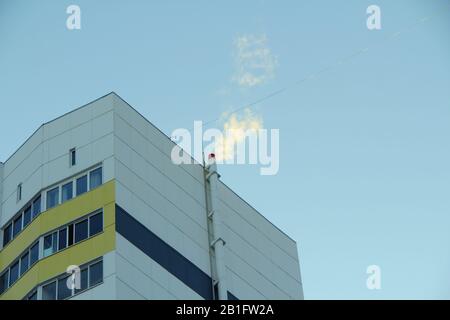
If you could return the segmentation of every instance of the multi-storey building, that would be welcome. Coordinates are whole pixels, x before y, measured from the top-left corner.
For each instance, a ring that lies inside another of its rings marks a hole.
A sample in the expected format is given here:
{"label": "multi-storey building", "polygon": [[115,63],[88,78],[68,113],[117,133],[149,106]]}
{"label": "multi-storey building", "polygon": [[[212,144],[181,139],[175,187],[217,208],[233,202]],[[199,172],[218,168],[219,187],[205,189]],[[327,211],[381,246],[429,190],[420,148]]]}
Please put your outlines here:
{"label": "multi-storey building", "polygon": [[[272,299],[303,299],[302,288],[296,243],[277,228],[220,181],[213,165],[206,167],[200,164],[188,165],[174,165],[171,160],[172,141],[117,95],[111,93],[43,125],[8,159],[0,167],[0,299]],[[75,279],[75,287],[68,286],[73,279],[71,270]]]}

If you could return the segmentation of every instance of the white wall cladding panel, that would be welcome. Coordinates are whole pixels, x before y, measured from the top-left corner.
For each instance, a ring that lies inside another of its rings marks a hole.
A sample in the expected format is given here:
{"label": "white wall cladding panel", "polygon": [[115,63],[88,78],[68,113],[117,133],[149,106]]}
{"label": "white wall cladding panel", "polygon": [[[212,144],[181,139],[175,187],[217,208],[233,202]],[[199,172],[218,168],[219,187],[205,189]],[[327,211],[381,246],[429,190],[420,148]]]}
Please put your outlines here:
{"label": "white wall cladding panel", "polygon": [[[129,187],[121,180],[121,163],[116,164],[117,173],[116,188],[116,201],[121,206],[136,219],[173,248],[192,261],[198,267],[208,274],[210,274],[210,266],[208,248],[207,232],[194,223],[187,220],[182,214],[174,215],[174,210],[167,210],[162,213],[158,212],[145,202],[147,198],[144,199],[129,190],[136,190]],[[152,205],[155,203],[149,201]]]}
{"label": "white wall cladding panel", "polygon": [[[197,224],[206,231],[206,210],[195,202],[190,200],[188,195],[177,187],[171,185],[163,176],[159,175],[150,176],[155,180],[144,180],[145,174],[142,176],[133,170],[134,167],[131,160],[128,164],[125,162],[127,157],[122,158],[122,152],[116,152],[116,157],[118,161],[118,166],[125,171],[122,174],[126,180],[126,186],[131,189],[136,191],[141,198],[149,201],[155,209],[162,214],[167,214],[172,216],[171,221],[175,219],[181,219],[181,222],[185,222],[189,224],[193,223]],[[119,141],[116,145],[117,149],[123,150],[127,148]],[[129,154],[133,152],[125,152]]]}
{"label": "white wall cladding panel", "polygon": [[[116,128],[115,132],[119,142],[126,145],[131,151],[142,158],[141,164],[146,163],[146,170],[153,170],[155,175],[161,175],[171,183],[181,188],[190,195],[201,205],[204,203],[204,189],[202,170],[196,170],[196,176],[193,176],[184,168],[192,166],[178,166],[173,164],[168,156],[164,154],[139,132],[129,124],[124,121],[120,116],[115,116],[115,124]],[[171,143],[165,136],[161,135],[161,139],[164,139]]]}
{"label": "white wall cladding panel", "polygon": [[[200,224],[206,228],[206,219],[204,214],[206,210],[202,204],[198,199],[194,199],[191,194],[186,189],[181,187],[173,182],[166,176],[152,166],[140,155],[126,145],[121,139],[117,138],[116,141],[116,146],[118,146],[116,154],[117,159],[125,166],[132,170],[136,175],[138,177],[150,187],[152,187],[170,202],[184,209],[181,205],[186,205],[185,212],[188,214]],[[196,186],[191,184],[191,189]],[[197,189],[201,190],[200,185]]]}
{"label": "white wall cladding panel", "polygon": [[29,137],[27,141],[23,143],[23,144],[14,154],[10,156],[10,158],[5,161],[4,166],[4,178],[6,179],[29,155],[35,148],[41,144],[43,135],[43,129],[41,126],[33,135]]}
{"label": "white wall cladding panel", "polygon": [[[142,117],[138,112],[134,110],[119,98],[115,104],[116,117],[129,124],[143,136],[151,145],[151,147],[159,151],[166,159],[170,159],[172,149],[174,144],[168,137],[149,122]],[[188,165],[179,167],[184,170],[201,183],[203,183],[203,179],[201,167],[197,165]],[[166,160],[162,161],[166,164]]]}
{"label": "white wall cladding panel", "polygon": [[297,258],[297,249],[296,242],[276,227],[257,211],[248,204],[232,191],[224,184],[219,184],[219,191],[221,199],[230,207],[240,214],[253,225],[254,225],[257,230],[266,235],[270,235],[271,240],[282,248],[286,249],[293,257]]}
{"label": "white wall cladding panel", "polygon": [[267,298],[260,292],[249,284],[248,284],[247,280],[239,276],[231,269],[227,267],[227,282],[228,290],[231,292],[241,300],[266,300]]}
{"label": "white wall cladding panel", "polygon": [[240,215],[221,202],[219,202],[219,208],[224,214],[224,223],[236,233],[240,235],[242,239],[258,249],[260,251],[277,263],[283,261],[282,267],[288,271],[292,275],[298,274],[298,261],[292,256],[294,253],[289,254],[270,240],[265,234],[258,230]]}
{"label": "white wall cladding panel", "polygon": [[127,284],[121,280],[122,279],[116,277],[116,287],[117,293],[116,298],[119,300],[146,300],[145,297],[140,294],[134,290]]}
{"label": "white wall cladding panel", "polygon": [[[297,298],[290,295],[285,289],[280,287],[276,281],[278,279],[269,279],[265,277],[260,273],[256,271],[252,266],[247,263],[233,252],[228,249],[225,252],[226,263],[228,268],[238,275],[243,279],[250,285],[262,294],[263,294],[266,299],[292,299]],[[235,295],[240,295],[237,291]]]}
{"label": "white wall cladding panel", "polygon": [[142,252],[118,234],[116,239],[117,247],[116,251],[117,253],[117,275],[119,279],[125,283],[131,288],[147,299],[203,299],[199,295]]}

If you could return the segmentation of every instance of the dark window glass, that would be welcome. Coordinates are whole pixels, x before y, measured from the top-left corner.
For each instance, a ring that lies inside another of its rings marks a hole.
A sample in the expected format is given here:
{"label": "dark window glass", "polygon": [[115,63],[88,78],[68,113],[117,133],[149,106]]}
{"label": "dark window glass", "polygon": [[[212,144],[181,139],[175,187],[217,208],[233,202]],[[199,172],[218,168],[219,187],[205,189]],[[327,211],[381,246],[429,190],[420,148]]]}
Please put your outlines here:
{"label": "dark window glass", "polygon": [[103,280],[103,263],[101,260],[100,262],[93,264],[89,266],[89,285],[90,287],[102,282]]}
{"label": "dark window glass", "polygon": [[24,210],[23,219],[23,227],[27,226],[30,222],[32,218],[32,216],[31,205]]}
{"label": "dark window glass", "polygon": [[29,265],[32,266],[37,260],[38,262],[39,256],[39,242],[36,242],[30,249],[30,261]]}
{"label": "dark window glass", "polygon": [[17,201],[20,201],[22,198],[22,184],[19,184],[17,188]]}
{"label": "dark window glass", "polygon": [[67,276],[58,280],[58,300],[62,300],[67,298],[71,296],[72,294],[72,290],[68,288],[67,282],[69,278],[69,276]]}
{"label": "dark window glass", "polygon": [[13,265],[11,266],[10,271],[10,277],[9,286],[10,286],[15,282],[16,282],[19,277],[19,261],[18,261]]}
{"label": "dark window glass", "polygon": [[59,204],[59,187],[57,187],[53,189],[48,191],[47,194],[47,210],[54,207]]}
{"label": "dark window glass", "polygon": [[62,203],[71,199],[72,199],[73,195],[73,183],[72,181],[62,186]]}
{"label": "dark window glass", "polygon": [[13,238],[17,236],[17,235],[22,229],[22,215],[20,215],[14,220],[13,227]]}
{"label": "dark window glass", "polygon": [[87,219],[75,224],[75,243],[77,243],[87,238],[88,236],[88,223]]}
{"label": "dark window glass", "polygon": [[80,289],[75,289],[75,293],[77,293],[86,289],[87,289],[88,285],[88,270],[87,268],[82,270],[81,271],[80,278],[81,276],[80,283]]}
{"label": "dark window glass", "polygon": [[37,216],[41,213],[41,196],[39,196],[33,201],[33,205],[32,212],[33,218]]}
{"label": "dark window glass", "polygon": [[67,228],[65,228],[60,230],[59,229],[58,250],[61,250],[67,247]]}
{"label": "dark window glass", "polygon": [[97,213],[99,214],[94,215],[89,218],[89,235],[92,236],[102,231],[103,229],[103,214],[101,213]]}
{"label": "dark window glass", "polygon": [[57,232],[54,232],[54,233],[44,237],[44,249],[43,253],[44,257],[46,257],[56,252],[57,250]]}
{"label": "dark window glass", "polygon": [[87,175],[81,177],[76,180],[76,194],[77,196],[82,194],[86,192],[87,192]]}
{"label": "dark window glass", "polygon": [[23,275],[29,268],[29,253],[27,252],[21,257],[20,264],[21,265],[20,270],[20,274]]}
{"label": "dark window glass", "polygon": [[28,300],[37,300],[37,291],[35,291],[28,296]]}
{"label": "dark window glass", "polygon": [[4,246],[10,242],[12,237],[12,225],[10,224],[4,229],[3,240],[3,246]]}
{"label": "dark window glass", "polygon": [[71,166],[77,165],[76,164],[76,151],[75,149],[71,149],[70,152],[70,162]]}
{"label": "dark window glass", "polygon": [[53,282],[48,284],[42,287],[42,300],[56,300],[56,281]]}
{"label": "dark window glass", "polygon": [[74,241],[74,225],[72,224],[73,225],[69,225],[68,230],[68,246],[69,246],[73,245]]}
{"label": "dark window glass", "polygon": [[8,288],[8,284],[9,270],[6,270],[6,272],[0,276],[0,294],[1,294]]}
{"label": "dark window glass", "polygon": [[102,183],[102,169],[101,167],[99,168],[94,170],[90,172],[90,190],[91,190],[101,185]]}

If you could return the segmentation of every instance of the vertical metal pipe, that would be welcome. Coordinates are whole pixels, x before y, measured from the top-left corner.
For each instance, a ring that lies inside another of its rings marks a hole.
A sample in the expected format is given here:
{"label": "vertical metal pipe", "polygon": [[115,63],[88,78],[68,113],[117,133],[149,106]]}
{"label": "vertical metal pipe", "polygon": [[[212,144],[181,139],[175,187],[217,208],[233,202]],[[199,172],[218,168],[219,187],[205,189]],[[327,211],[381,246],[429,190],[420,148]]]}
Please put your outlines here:
{"label": "vertical metal pipe", "polygon": [[222,232],[222,217],[219,209],[218,208],[218,192],[219,176],[216,163],[215,155],[213,153],[208,156],[208,164],[207,168],[208,172],[205,184],[209,188],[210,202],[210,210],[207,216],[211,219],[212,225],[212,243],[210,244],[215,256],[215,263],[216,279],[218,290],[218,296],[219,300],[228,300],[228,292],[226,282],[226,270],[224,256],[224,249],[225,243]]}

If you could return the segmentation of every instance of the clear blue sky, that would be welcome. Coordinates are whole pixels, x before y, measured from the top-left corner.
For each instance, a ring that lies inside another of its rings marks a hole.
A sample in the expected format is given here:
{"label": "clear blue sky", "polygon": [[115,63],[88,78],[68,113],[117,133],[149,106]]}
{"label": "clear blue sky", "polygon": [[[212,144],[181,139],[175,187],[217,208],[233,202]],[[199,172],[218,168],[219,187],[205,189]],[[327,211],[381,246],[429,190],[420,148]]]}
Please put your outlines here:
{"label": "clear blue sky", "polygon": [[[180,127],[192,128],[193,120],[213,120],[226,110],[244,105],[288,85],[288,90],[257,105],[255,109],[264,119],[265,128],[280,128],[280,170],[277,176],[260,176],[257,166],[221,166],[222,180],[298,242],[305,297],[309,299],[450,298],[450,0],[233,1],[172,1],[0,0],[0,160],[4,161],[41,124],[114,90],[167,134]],[[233,82],[233,39],[242,34],[266,35],[268,47],[279,60],[273,78],[264,85],[243,89]],[[366,27],[366,7],[374,3],[381,7],[382,30],[370,32]],[[375,292],[366,288],[366,266],[378,264],[382,272],[382,289]],[[78,4],[82,11],[82,30],[66,30],[66,6]],[[329,65],[334,68],[296,86],[291,84]],[[367,46],[368,51],[340,64],[334,63]],[[388,37],[398,31],[403,31],[396,37]]]}

